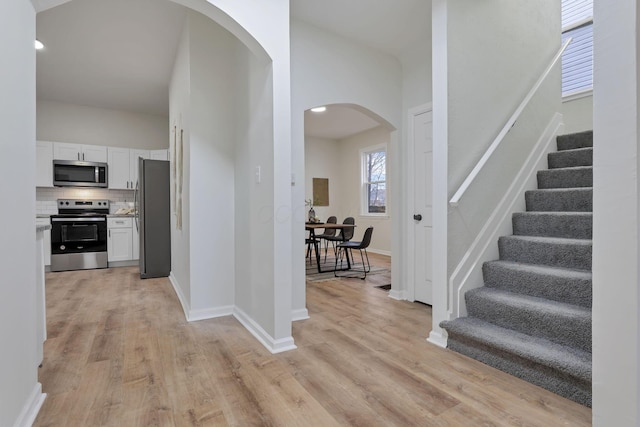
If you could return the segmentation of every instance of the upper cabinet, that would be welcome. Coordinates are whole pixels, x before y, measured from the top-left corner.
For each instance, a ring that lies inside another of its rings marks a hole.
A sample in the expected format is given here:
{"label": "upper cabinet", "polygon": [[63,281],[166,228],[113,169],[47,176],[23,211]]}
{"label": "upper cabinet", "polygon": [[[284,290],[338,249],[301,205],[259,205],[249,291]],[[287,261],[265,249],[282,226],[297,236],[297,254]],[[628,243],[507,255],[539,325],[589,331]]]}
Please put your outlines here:
{"label": "upper cabinet", "polygon": [[134,190],[138,179],[138,157],[157,160],[168,160],[168,149],[152,150],[146,150],[130,148],[113,147],[44,141],[37,141],[36,150],[36,187],[53,187],[53,160],[75,160],[108,163],[108,180],[110,189],[123,189]]}
{"label": "upper cabinet", "polygon": [[137,187],[138,177],[139,162],[138,161],[139,158],[148,159],[149,157],[149,150],[131,149],[130,164],[130,175],[133,185],[134,190]]}
{"label": "upper cabinet", "polygon": [[149,159],[156,160],[169,160],[168,151],[167,149],[163,149],[159,150],[150,150],[149,153]]}
{"label": "upper cabinet", "polygon": [[116,189],[133,189],[132,183],[130,179],[130,149],[117,147],[108,147],[108,162],[109,188]]}
{"label": "upper cabinet", "polygon": [[74,160],[96,162],[107,162],[107,147],[94,145],[87,145],[70,143],[54,142],[53,145],[53,155],[55,160]]}
{"label": "upper cabinet", "polygon": [[53,187],[53,169],[52,165],[53,155],[53,146],[51,142],[45,141],[36,141],[36,187]]}
{"label": "upper cabinet", "polygon": [[138,179],[138,157],[149,158],[149,150],[132,149],[116,147],[108,147],[109,188],[114,189],[135,189],[136,183]]}

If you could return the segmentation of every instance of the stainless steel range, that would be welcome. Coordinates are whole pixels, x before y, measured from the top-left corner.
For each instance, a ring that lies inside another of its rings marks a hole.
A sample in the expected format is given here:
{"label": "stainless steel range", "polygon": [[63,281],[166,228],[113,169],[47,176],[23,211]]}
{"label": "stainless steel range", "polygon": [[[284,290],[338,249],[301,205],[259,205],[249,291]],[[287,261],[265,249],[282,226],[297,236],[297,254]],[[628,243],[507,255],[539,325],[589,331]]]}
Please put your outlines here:
{"label": "stainless steel range", "polygon": [[51,215],[51,271],[61,271],[85,269],[106,268],[108,264],[107,245],[107,215],[109,211],[109,200],[92,200],[58,199],[58,215]]}

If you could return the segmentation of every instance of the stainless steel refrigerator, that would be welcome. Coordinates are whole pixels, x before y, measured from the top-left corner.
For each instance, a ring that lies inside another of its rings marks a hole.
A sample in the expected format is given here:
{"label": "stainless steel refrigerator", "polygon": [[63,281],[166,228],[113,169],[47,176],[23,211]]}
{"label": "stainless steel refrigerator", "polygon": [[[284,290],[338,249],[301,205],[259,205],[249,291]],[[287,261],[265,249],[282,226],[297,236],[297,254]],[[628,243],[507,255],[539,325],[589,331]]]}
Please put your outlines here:
{"label": "stainless steel refrigerator", "polygon": [[139,174],[135,195],[136,211],[136,224],[138,228],[140,243],[139,265],[141,278],[168,277],[171,270],[171,243],[170,220],[170,163],[167,161],[138,158]]}

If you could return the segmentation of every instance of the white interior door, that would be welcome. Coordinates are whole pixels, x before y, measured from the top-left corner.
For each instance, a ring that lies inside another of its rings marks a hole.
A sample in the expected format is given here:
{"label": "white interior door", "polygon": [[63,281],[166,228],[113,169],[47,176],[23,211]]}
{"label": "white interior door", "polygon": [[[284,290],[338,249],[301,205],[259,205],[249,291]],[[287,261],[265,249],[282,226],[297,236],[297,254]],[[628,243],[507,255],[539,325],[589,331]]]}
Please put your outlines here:
{"label": "white interior door", "polygon": [[413,144],[414,150],[413,154],[414,168],[414,240],[415,244],[414,253],[414,300],[432,305],[432,223],[433,163],[433,133],[432,110],[413,116]]}

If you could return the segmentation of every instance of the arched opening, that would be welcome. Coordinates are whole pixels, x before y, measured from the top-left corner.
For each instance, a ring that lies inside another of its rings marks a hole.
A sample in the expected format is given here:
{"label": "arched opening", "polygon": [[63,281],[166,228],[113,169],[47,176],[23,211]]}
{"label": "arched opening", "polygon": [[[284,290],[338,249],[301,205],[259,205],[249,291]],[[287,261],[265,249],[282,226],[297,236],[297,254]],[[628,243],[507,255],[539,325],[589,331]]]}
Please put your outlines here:
{"label": "arched opening", "polygon": [[[288,219],[276,222],[275,206],[281,206],[284,197],[282,177],[289,175],[289,110],[287,97],[274,98],[274,92],[288,86],[288,52],[280,50],[288,31],[275,31],[251,20],[253,14],[236,5],[221,5],[219,1],[189,0],[135,2],[97,2],[90,0],[65,2],[55,1],[39,13],[38,20],[49,14],[61,17],[66,13],[88,32],[97,31],[85,22],[87,9],[122,6],[120,27],[116,21],[100,35],[121,41],[114,49],[128,50],[132,45],[121,37],[128,8],[134,8],[141,28],[148,21],[158,25],[151,9],[162,4],[173,5],[171,12],[184,14],[183,27],[176,34],[174,57],[161,80],[156,81],[157,75],[146,77],[157,85],[166,85],[164,134],[161,146],[170,149],[172,164],[172,272],[170,278],[189,321],[233,314],[273,352],[294,348],[290,333],[290,317],[275,307],[283,300],[290,304],[290,275],[275,267],[290,264],[285,251],[278,251],[273,259],[266,261],[262,254],[272,252],[278,227],[286,227]],[[152,62],[145,51],[129,57],[124,71],[114,61],[111,65],[121,73],[115,80],[124,83],[143,68],[140,64]],[[262,5],[265,14],[276,20],[288,18],[286,10],[278,6]],[[107,146],[121,144],[103,135],[86,143]],[[124,107],[121,113],[131,117],[149,114]],[[65,134],[41,137],[50,140],[62,140]],[[38,114],[43,117],[67,99]],[[124,189],[119,197],[126,199],[134,196]],[[104,52],[93,52],[91,59],[97,61]],[[65,72],[77,71],[71,62]],[[98,107],[112,110],[114,104]],[[254,177],[255,170],[260,170],[260,176]],[[49,53],[56,51],[50,43]],[[84,103],[74,110],[86,108]]]}
{"label": "arched opening", "polygon": [[[350,103],[322,104],[326,111],[316,112],[311,108],[304,111],[304,198],[306,206],[303,217],[308,217],[309,205],[312,205],[319,221],[324,221],[335,215],[337,223],[342,223],[347,218],[353,218],[356,224],[351,240],[360,241],[368,227],[374,227],[372,239],[367,251],[373,254],[374,266],[367,282],[374,286],[391,286],[391,260],[393,241],[401,237],[392,232],[395,205],[400,203],[401,194],[393,194],[391,188],[395,187],[400,176],[399,171],[393,169],[393,157],[397,151],[397,131],[390,122],[364,106]],[[320,240],[320,256],[312,257],[312,250],[305,264],[305,279],[309,281],[326,280],[335,268],[335,243],[328,239]],[[341,234],[337,232],[335,237],[340,238]]]}

